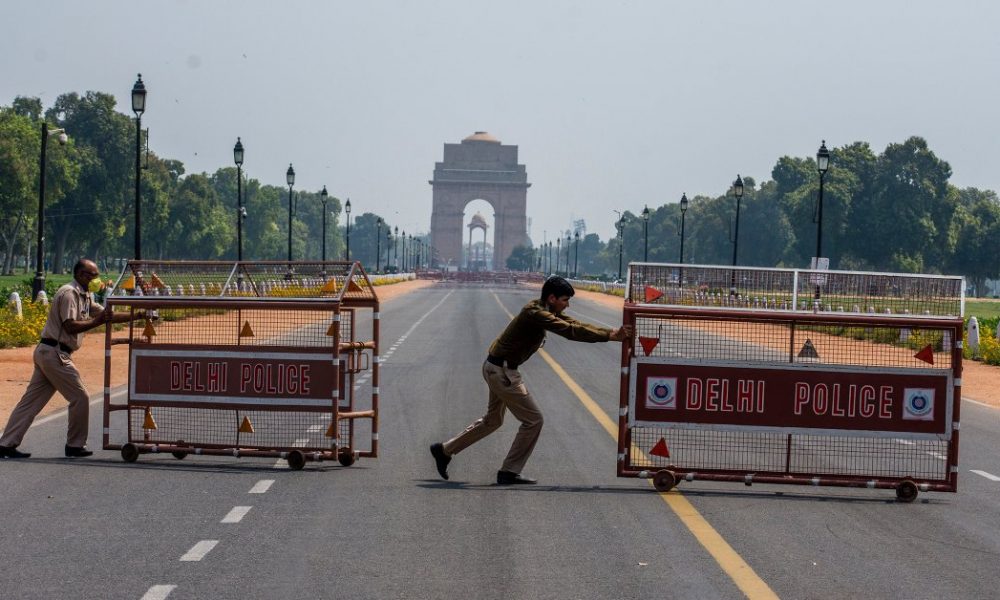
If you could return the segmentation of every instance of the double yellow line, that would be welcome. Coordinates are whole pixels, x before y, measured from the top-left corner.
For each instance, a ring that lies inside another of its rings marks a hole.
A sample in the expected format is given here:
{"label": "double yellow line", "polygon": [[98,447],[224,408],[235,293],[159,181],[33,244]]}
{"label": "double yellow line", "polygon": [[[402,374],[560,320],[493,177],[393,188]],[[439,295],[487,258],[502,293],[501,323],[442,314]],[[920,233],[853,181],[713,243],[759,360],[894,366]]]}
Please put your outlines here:
{"label": "double yellow line", "polygon": [[[665,502],[741,591],[750,599],[775,599],[779,597],[773,591],[679,491],[659,493],[660,498]],[[618,426],[600,407],[545,350],[541,349],[537,352],[582,404],[613,439],[617,440]],[[494,298],[509,318],[514,318],[494,292]]]}

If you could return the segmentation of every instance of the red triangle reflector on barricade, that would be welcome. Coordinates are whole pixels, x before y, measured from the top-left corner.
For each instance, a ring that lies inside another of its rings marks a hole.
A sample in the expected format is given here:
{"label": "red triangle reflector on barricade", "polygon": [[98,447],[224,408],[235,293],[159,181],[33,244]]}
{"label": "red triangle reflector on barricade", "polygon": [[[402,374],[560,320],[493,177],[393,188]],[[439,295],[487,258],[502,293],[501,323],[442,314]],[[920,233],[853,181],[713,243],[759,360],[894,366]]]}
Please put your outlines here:
{"label": "red triangle reflector on barricade", "polygon": [[639,336],[638,338],[646,356],[649,356],[652,351],[658,344],[659,338]]}
{"label": "red triangle reflector on barricade", "polygon": [[662,457],[666,458],[670,458],[670,455],[668,447],[664,438],[661,437],[660,439],[649,452],[650,455]]}
{"label": "red triangle reflector on barricade", "polygon": [[918,359],[932,365],[934,364],[934,355],[932,346],[929,344],[913,356]]}
{"label": "red triangle reflector on barricade", "polygon": [[645,286],[645,302],[650,303],[656,300],[664,295],[664,293],[658,289],[654,287],[650,286]]}

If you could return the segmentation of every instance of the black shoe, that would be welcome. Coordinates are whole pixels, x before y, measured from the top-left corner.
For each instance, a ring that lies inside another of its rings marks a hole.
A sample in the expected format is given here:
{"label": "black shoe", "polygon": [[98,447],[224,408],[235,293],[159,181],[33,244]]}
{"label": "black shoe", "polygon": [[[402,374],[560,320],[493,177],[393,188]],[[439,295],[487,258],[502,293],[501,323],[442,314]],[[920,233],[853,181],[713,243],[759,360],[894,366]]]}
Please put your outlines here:
{"label": "black shoe", "polygon": [[93,455],[93,452],[89,450],[85,447],[72,447],[67,445],[65,448],[65,456],[70,458],[83,457],[88,457]]}
{"label": "black shoe", "polygon": [[0,446],[0,458],[7,458],[16,459],[27,458],[31,456],[31,454],[22,452],[17,450],[16,447]]}
{"label": "black shoe", "polygon": [[517,473],[501,470],[497,472],[497,485],[504,485],[527,484],[536,484],[537,480],[530,478],[524,477]]}
{"label": "black shoe", "polygon": [[449,456],[444,452],[443,444],[439,443],[435,443],[430,446],[430,451],[436,462],[436,467],[439,474],[443,479],[448,480],[449,476],[447,472],[447,467],[451,460],[451,456]]}

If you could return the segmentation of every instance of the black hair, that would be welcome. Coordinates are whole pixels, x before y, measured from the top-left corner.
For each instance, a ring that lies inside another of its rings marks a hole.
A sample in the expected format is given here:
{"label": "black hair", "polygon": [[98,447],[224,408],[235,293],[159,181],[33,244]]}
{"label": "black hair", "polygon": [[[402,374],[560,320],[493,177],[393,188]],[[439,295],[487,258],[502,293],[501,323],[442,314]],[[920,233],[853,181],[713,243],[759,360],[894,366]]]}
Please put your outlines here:
{"label": "black hair", "polygon": [[554,294],[558,298],[565,296],[572,297],[575,293],[574,289],[570,283],[562,277],[558,276],[550,276],[543,284],[541,292],[541,301],[545,302],[550,294]]}

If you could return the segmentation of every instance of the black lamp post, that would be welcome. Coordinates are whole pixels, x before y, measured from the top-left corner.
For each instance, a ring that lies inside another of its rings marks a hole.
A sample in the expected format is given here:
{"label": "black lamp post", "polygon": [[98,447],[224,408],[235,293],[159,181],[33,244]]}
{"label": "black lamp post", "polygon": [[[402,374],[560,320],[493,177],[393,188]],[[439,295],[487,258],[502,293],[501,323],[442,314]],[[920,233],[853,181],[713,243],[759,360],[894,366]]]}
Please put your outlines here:
{"label": "black lamp post", "polygon": [[147,92],[139,74],[131,93],[132,109],[136,116],[136,144],[135,167],[135,247],[134,252],[136,260],[141,260],[141,194],[140,190],[141,178],[141,117],[145,110],[145,104]]}
{"label": "black lamp post", "polygon": [[236,216],[237,220],[237,257],[238,261],[243,261],[242,227],[242,223],[246,213],[242,205],[242,195],[241,191],[242,177],[241,170],[244,159],[244,148],[239,137],[233,149],[234,161],[237,167],[237,212]]}
{"label": "black lamp post", "polygon": [[59,144],[64,146],[69,139],[63,128],[50,130],[44,121],[41,125],[41,144],[39,164],[39,193],[37,227],[36,272],[32,287],[32,299],[36,301],[40,291],[44,289],[45,285],[44,252],[44,211],[45,189],[45,173],[47,142],[48,136],[58,133]]}
{"label": "black lamp post", "polygon": [[623,234],[623,215],[620,211],[614,210],[619,216],[617,222],[619,242],[619,255],[618,276],[618,280],[621,281],[623,268],[623,247],[624,243]]}
{"label": "black lamp post", "polygon": [[377,217],[377,230],[376,241],[377,245],[376,252],[376,273],[380,272],[380,253],[381,231],[382,221],[381,217]]}
{"label": "black lamp post", "polygon": [[346,202],[344,207],[346,218],[346,260],[350,261],[350,224],[351,203],[349,197]]}
{"label": "black lamp post", "polygon": [[392,243],[392,233],[391,228],[387,227],[386,237],[387,243],[387,252],[386,261],[385,265],[387,270],[389,265],[390,258],[390,254]]}
{"label": "black lamp post", "polygon": [[[816,156],[817,168],[820,179],[817,210],[817,240],[815,264],[813,268],[820,269],[820,259],[822,255],[821,247],[822,243],[823,196],[825,175],[829,168],[830,153],[825,145],[825,140],[823,140]],[[817,301],[820,297],[820,285],[817,283],[814,296]]]}
{"label": "black lamp post", "polygon": [[644,208],[641,214],[643,222],[644,234],[644,248],[643,261],[648,263],[648,224],[650,213],[647,204]]}
{"label": "black lamp post", "polygon": [[736,295],[736,272],[735,267],[737,263],[738,238],[739,232],[739,223],[741,199],[744,193],[744,182],[739,174],[732,187],[737,201],[736,205],[735,230],[733,241],[733,251],[731,281],[731,286],[730,295]]}
{"label": "black lamp post", "polygon": [[401,243],[402,247],[402,262],[401,264],[403,273],[407,271],[407,245],[406,243],[407,235],[404,229],[399,239]]}
{"label": "black lamp post", "polygon": [[393,262],[394,266],[399,267],[398,258],[399,234],[399,230],[398,226],[394,226],[393,252]]}
{"label": "black lamp post", "polygon": [[579,245],[580,235],[578,230],[574,234],[574,277],[578,277],[578,267],[579,249]]}
{"label": "black lamp post", "polygon": [[292,262],[292,228],[293,206],[293,187],[295,180],[295,172],[291,163],[286,173],[286,182],[289,188],[288,205],[288,261]]}
{"label": "black lamp post", "polygon": [[561,262],[561,237],[557,237],[557,250],[556,255],[557,261],[555,273],[559,273]]}
{"label": "black lamp post", "polygon": [[320,198],[322,205],[322,239],[321,248],[322,262],[326,263],[327,254],[326,250],[327,232],[327,214],[328,192],[325,185],[324,185],[320,193]]}
{"label": "black lamp post", "polygon": [[568,231],[567,231],[565,247],[566,253],[566,261],[565,265],[566,272],[568,277],[573,277],[572,273],[570,269],[570,245],[571,237]]}
{"label": "black lamp post", "polygon": [[684,249],[685,227],[685,215],[689,202],[684,192],[680,201],[681,221],[680,238],[680,254],[679,263],[684,264]]}

